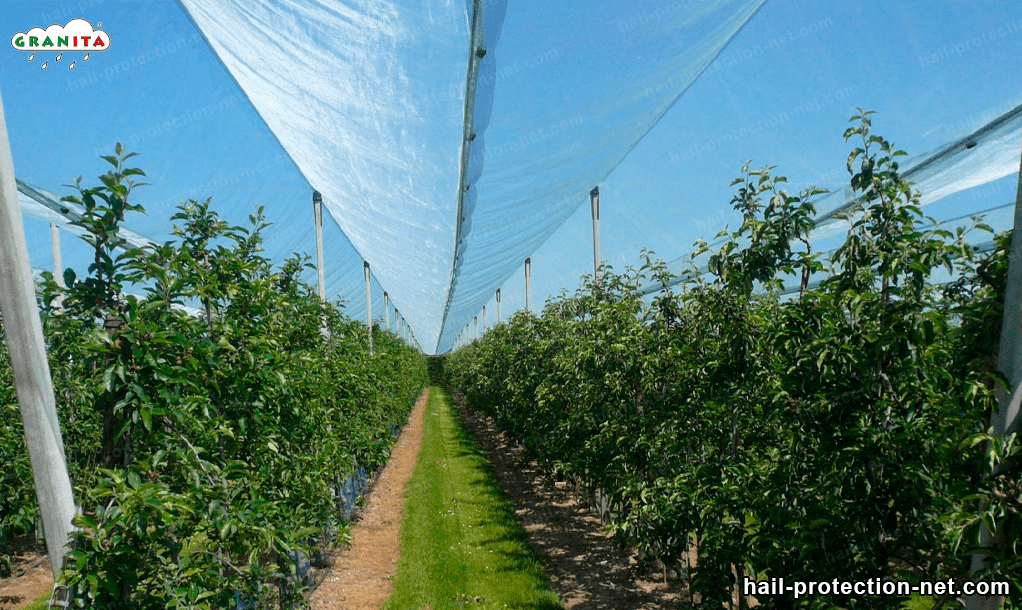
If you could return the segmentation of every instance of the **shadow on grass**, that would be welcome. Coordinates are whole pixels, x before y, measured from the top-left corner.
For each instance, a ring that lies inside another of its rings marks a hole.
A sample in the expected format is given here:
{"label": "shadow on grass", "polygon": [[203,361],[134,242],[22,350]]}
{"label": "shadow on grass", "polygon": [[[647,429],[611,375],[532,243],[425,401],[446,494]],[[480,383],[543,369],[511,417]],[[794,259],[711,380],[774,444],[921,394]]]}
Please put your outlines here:
{"label": "shadow on grass", "polygon": [[[479,527],[492,526],[502,532],[501,536],[484,539],[478,543],[494,554],[499,554],[508,563],[495,571],[499,573],[510,573],[534,570],[540,574],[548,587],[549,583],[543,574],[543,562],[533,551],[527,532],[523,529],[513,504],[502,491],[500,479],[487,457],[487,452],[464,423],[460,410],[451,400],[450,396],[444,396],[454,415],[456,439],[460,448],[455,454],[456,458],[469,458],[480,474],[469,482],[474,489],[485,489],[486,499],[461,501],[467,504],[490,504],[490,511],[497,511],[491,517],[477,520],[473,525]],[[527,608],[543,610],[564,609],[561,604],[544,602],[540,605],[531,605]],[[509,543],[521,549],[510,552],[503,548]]]}
{"label": "shadow on grass", "polygon": [[478,455],[486,458],[485,477],[494,477],[506,498],[502,503],[501,518],[513,519],[523,527],[525,542],[544,566],[551,589],[561,597],[572,610],[618,610],[626,608],[657,610],[690,605],[688,595],[676,584],[669,586],[660,581],[637,582],[630,570],[632,553],[605,534],[597,518],[567,489],[544,483],[545,477],[536,464],[525,459],[522,449],[512,444],[496,428],[492,419],[454,399],[453,408],[459,419],[459,433],[466,438],[466,455]]}

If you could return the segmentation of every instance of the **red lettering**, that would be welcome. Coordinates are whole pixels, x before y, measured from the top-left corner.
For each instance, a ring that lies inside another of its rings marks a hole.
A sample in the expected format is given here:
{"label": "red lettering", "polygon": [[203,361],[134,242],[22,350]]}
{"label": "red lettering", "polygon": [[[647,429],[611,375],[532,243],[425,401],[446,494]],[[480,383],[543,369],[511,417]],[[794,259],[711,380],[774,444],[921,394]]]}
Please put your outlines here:
{"label": "red lettering", "polygon": [[88,46],[88,42],[91,37],[89,36],[82,36],[83,45],[87,47]]}
{"label": "red lettering", "polygon": [[105,44],[99,36],[96,36],[93,46],[94,47],[101,47],[105,46]]}

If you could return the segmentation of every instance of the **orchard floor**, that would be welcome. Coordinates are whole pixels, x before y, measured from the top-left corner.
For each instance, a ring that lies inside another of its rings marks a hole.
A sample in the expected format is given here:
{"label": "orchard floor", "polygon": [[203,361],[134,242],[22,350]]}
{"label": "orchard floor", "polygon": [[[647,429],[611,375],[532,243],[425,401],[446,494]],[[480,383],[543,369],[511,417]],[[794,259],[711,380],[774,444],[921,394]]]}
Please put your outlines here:
{"label": "orchard floor", "polygon": [[[523,459],[521,450],[497,429],[489,417],[465,406],[461,399],[455,398],[455,407],[462,423],[480,445],[529,537],[529,543],[543,564],[551,589],[563,600],[565,608],[573,610],[659,610],[686,605],[690,597],[676,581],[668,584],[653,574],[635,579],[629,571],[635,563],[635,553],[621,548],[605,531],[598,518],[568,489],[547,483],[537,465]],[[405,484],[411,476],[422,439],[424,395],[420,400],[392,455],[391,459],[368,498],[367,508],[353,528],[351,545],[337,553],[323,583],[313,594],[313,608],[377,609],[389,594],[400,551],[399,542]]]}
{"label": "orchard floor", "polygon": [[410,415],[409,421],[392,450],[390,459],[373,486],[366,505],[350,532],[350,544],[335,551],[329,559],[331,565],[319,587],[311,594],[312,609],[376,610],[390,594],[400,552],[400,533],[405,497],[404,490],[415,466],[423,436],[423,417],[428,394],[428,388],[419,397]]}
{"label": "orchard floor", "polygon": [[629,571],[636,561],[635,552],[620,547],[605,531],[599,520],[575,494],[561,485],[547,483],[537,464],[524,459],[522,450],[497,429],[490,417],[466,406],[460,397],[455,397],[455,404],[464,424],[483,448],[500,481],[504,493],[512,502],[535,552],[545,564],[551,588],[564,602],[566,608],[574,610],[659,610],[688,604],[689,596],[677,582],[668,584],[653,575],[633,579]]}
{"label": "orchard floor", "polygon": [[35,535],[26,535],[15,538],[13,548],[13,577],[0,579],[0,610],[21,610],[42,596],[52,592],[53,580],[49,560],[35,549]]}

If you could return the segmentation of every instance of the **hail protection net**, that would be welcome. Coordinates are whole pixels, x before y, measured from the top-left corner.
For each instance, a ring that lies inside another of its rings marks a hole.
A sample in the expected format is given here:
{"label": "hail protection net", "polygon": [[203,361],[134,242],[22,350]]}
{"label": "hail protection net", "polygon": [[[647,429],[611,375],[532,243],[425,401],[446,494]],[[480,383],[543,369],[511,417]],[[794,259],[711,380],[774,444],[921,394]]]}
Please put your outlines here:
{"label": "hail protection net", "polygon": [[290,2],[224,3],[183,0],[184,6],[238,84],[310,183],[324,195],[324,202],[357,251],[372,263],[374,272],[429,344],[443,352],[509,275],[572,214],[593,185],[605,177],[752,16],[762,1],[647,3],[644,9],[603,7],[597,20],[591,3],[403,2],[297,6]]}
{"label": "hail protection net", "polygon": [[[640,263],[642,248],[651,249],[679,273],[704,263],[689,257],[694,242],[735,224],[728,185],[742,163],[777,164],[796,189],[812,184],[832,191],[816,201],[821,223],[814,235],[814,251],[824,252],[840,243],[845,226],[831,216],[852,202],[843,165],[850,147],[840,136],[858,105],[876,110],[876,129],[910,153],[903,166],[936,221],[956,222],[982,210],[996,230],[1009,228],[1022,129],[1022,76],[1009,59],[1022,53],[1022,17],[1007,4],[968,6],[743,0],[605,2],[496,0],[406,1],[167,0],[142,3],[42,2],[4,8],[13,32],[84,18],[109,34],[109,49],[91,55],[38,52],[32,60],[14,48],[0,56],[0,78],[33,267],[51,268],[49,223],[68,228],[58,203],[72,177],[98,175],[117,140],[134,152],[152,184],[133,195],[149,214],[127,219],[132,244],[168,240],[174,208],[183,200],[213,197],[213,209],[232,224],[245,225],[258,205],[273,224],[265,233],[265,254],[278,263],[294,253],[315,256],[311,191],[323,193],[326,296],[346,301],[351,318],[365,320],[363,261],[371,263],[372,317],[381,325],[398,310],[425,351],[445,352],[486,305],[489,326],[496,322],[495,289],[502,288],[502,318],[524,307],[523,260],[532,257],[532,309],[593,270],[588,192],[601,187],[601,256],[617,270]],[[84,272],[88,247],[65,235],[63,262]]]}

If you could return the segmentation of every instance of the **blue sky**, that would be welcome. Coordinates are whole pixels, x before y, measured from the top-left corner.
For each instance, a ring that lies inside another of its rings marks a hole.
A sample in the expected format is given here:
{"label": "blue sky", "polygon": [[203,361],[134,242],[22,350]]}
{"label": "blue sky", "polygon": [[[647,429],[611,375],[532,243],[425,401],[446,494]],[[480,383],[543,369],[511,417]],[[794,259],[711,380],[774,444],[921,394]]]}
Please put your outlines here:
{"label": "blue sky", "polygon": [[[848,145],[840,137],[856,105],[876,110],[875,129],[914,156],[965,135],[1022,102],[1022,8],[1011,2],[801,2],[768,1],[697,80],[601,184],[601,253],[617,270],[638,262],[640,249],[649,248],[667,260],[686,254],[697,237],[709,238],[731,220],[728,183],[745,160],[777,166],[793,183],[842,186]],[[0,87],[17,176],[27,182],[66,195],[63,185],[81,174],[87,181],[105,169],[99,154],[109,154],[117,140],[141,155],[136,159],[153,184],[136,193],[150,215],[130,221],[132,229],[161,240],[170,228],[168,218],[180,199],[213,196],[215,206],[234,222],[243,223],[256,204],[265,205],[273,223],[266,246],[272,253],[313,252],[309,183],[177,3],[170,1],[75,0],[60,2],[3,3],[0,12],[10,34],[82,17],[110,34],[111,47],[82,61],[82,53],[68,53],[59,63],[41,51],[33,61],[9,46],[0,55]],[[497,98],[493,125],[534,125],[562,94],[591,86],[593,99],[621,113],[639,112],[651,92],[626,88],[639,62],[668,62],[642,37],[671,35],[678,15],[700,3],[575,3],[565,12],[575,23],[576,38],[555,38],[548,5],[531,0],[509,3],[502,36],[494,51],[498,97],[502,81],[539,83],[531,97]],[[533,255],[533,304],[563,289],[574,290],[582,273],[591,272],[591,231],[587,200],[559,204],[580,206]],[[334,223],[327,222],[326,239],[332,251],[327,282],[350,301],[352,316],[363,316],[360,258]],[[1006,203],[1014,197],[1015,176],[1011,175],[927,206],[936,218],[946,218]],[[574,53],[596,43],[606,46],[605,78],[581,78]],[[25,219],[33,267],[50,266],[48,229],[42,222]],[[523,306],[521,268],[501,283],[504,315]],[[597,113],[563,125],[563,155],[583,154],[570,148],[571,134],[592,138]],[[65,264],[84,271],[85,250],[70,237],[63,240]],[[638,134],[610,131],[599,135],[610,151]],[[382,319],[381,287],[375,287],[374,313]],[[453,215],[453,201],[437,201],[441,213]],[[541,174],[547,152],[532,160]],[[488,322],[495,320],[495,303],[489,302]],[[447,145],[436,154],[459,155]]]}

